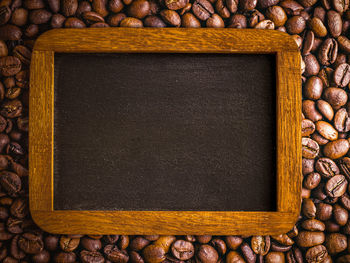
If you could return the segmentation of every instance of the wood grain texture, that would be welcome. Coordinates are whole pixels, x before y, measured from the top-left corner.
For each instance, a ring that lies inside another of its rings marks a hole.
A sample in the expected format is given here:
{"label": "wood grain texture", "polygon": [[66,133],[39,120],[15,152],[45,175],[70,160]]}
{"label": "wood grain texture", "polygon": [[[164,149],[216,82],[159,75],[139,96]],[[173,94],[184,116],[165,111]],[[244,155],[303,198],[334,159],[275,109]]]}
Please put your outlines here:
{"label": "wood grain texture", "polygon": [[53,95],[54,81],[53,77],[54,71],[54,52],[50,51],[41,52],[35,51],[32,54],[30,78],[30,86],[31,84],[29,106],[30,110],[29,115],[30,120],[29,125],[29,168],[31,176],[29,177],[30,195],[30,208],[33,210],[45,210],[49,211],[53,209],[53,150],[52,144],[53,140],[53,121],[54,93]]}
{"label": "wood grain texture", "polygon": [[[300,196],[301,186],[301,105],[300,56],[296,45],[291,37],[281,32],[265,30],[219,29],[149,29],[107,28],[105,29],[69,29],[48,31],[37,40],[34,49],[31,67],[30,100],[30,125],[29,129],[30,149],[29,154],[30,166],[30,211],[35,222],[46,231],[54,233],[105,234],[209,234],[222,235],[235,234],[254,235],[279,234],[290,230],[298,218],[301,202]],[[54,71],[54,52],[100,53],[117,52],[135,52],[212,53],[268,53],[277,54],[276,138],[277,142],[277,212],[247,212],[227,211],[223,212],[173,211],[53,211],[53,153]]]}
{"label": "wood grain texture", "polygon": [[115,233],[128,235],[145,234],[157,234],[164,235],[168,234],[181,235],[187,234],[192,235],[210,234],[211,235],[271,235],[285,233],[291,229],[295,222],[294,214],[281,212],[211,212],[181,211],[120,211],[116,212],[112,211],[68,211],[31,211],[33,219],[41,228],[52,233],[71,234],[91,233],[98,234],[107,234]]}

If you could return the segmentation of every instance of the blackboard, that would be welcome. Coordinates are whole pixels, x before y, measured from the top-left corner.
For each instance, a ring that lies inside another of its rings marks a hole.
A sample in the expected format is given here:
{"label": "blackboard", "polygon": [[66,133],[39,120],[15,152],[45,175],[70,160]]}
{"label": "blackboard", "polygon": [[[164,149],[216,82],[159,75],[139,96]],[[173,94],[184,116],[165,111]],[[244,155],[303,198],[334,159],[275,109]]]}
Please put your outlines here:
{"label": "blackboard", "polygon": [[276,154],[275,150],[276,140],[275,130],[276,124],[276,95],[275,90],[276,68],[274,55],[220,54],[161,54],[157,53],[73,54],[57,53],[55,57],[54,120],[54,210],[150,210],[213,211],[276,211]]}

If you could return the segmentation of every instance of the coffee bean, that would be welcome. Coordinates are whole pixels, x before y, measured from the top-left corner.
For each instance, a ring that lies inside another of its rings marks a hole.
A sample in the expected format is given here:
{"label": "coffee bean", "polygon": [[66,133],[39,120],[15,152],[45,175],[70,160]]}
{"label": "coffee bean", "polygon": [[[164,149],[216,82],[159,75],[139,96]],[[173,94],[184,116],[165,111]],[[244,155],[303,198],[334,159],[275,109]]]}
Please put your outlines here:
{"label": "coffee bean", "polygon": [[333,160],[332,160],[328,158],[319,158],[316,162],[315,167],[316,171],[326,178],[330,178],[334,176],[340,172],[338,167]]}
{"label": "coffee bean", "polygon": [[38,236],[34,234],[30,233],[25,233],[21,235],[18,241],[18,245],[22,251],[23,250],[25,253],[30,254],[35,254],[40,253],[43,249],[44,244],[43,243],[42,239]]}
{"label": "coffee bean", "polygon": [[279,252],[269,252],[265,257],[265,263],[270,263],[281,262],[281,263],[285,262],[285,257],[283,253]]}
{"label": "coffee bean", "polygon": [[227,254],[226,259],[226,263],[246,263],[246,262],[243,258],[238,252],[235,251],[231,251]]}
{"label": "coffee bean", "polygon": [[[326,101],[331,104],[332,107],[336,110],[340,108],[346,104],[348,98],[347,94],[343,89],[339,88],[335,88],[331,87],[324,90],[323,96]],[[337,76],[340,76],[338,80],[343,83],[343,80],[347,81],[349,79],[348,76],[349,75],[350,77],[350,72],[348,75],[347,71],[344,70],[343,73],[346,75],[344,79],[340,74]],[[341,73],[341,70],[338,71]]]}
{"label": "coffee bean", "polygon": [[84,250],[80,252],[80,257],[83,263],[104,263],[105,261],[104,257],[103,256],[100,252],[94,251],[93,252],[91,251]]}
{"label": "coffee bean", "polygon": [[345,250],[347,247],[347,240],[346,236],[339,233],[330,233],[332,234],[328,234],[326,237],[325,245],[328,251],[328,253],[332,254],[336,254],[341,252]]}
{"label": "coffee bean", "polygon": [[311,120],[305,119],[303,120],[302,121],[302,136],[306,137],[307,136],[311,135],[315,130],[315,125]]}
{"label": "coffee bean", "polygon": [[7,6],[0,6],[0,25],[3,25],[7,23],[11,17],[11,9]]}
{"label": "coffee bean", "polygon": [[315,56],[311,54],[305,55],[303,59],[305,63],[305,75],[309,76],[313,75],[317,75],[319,73],[320,67],[319,63]]}
{"label": "coffee bean", "polygon": [[268,236],[253,236],[251,240],[251,247],[255,254],[258,254],[263,256],[267,254],[269,252],[270,246],[270,237]]}
{"label": "coffee bean", "polygon": [[307,218],[314,218],[316,215],[316,207],[314,203],[311,199],[307,198],[303,200],[302,207],[302,214]]}
{"label": "coffee bean", "polygon": [[207,263],[216,263],[218,259],[218,254],[216,250],[211,246],[206,244],[204,244],[200,246],[196,255],[196,259],[200,262]]}
{"label": "coffee bean", "polygon": [[337,39],[340,49],[342,49],[346,54],[350,53],[350,40],[345,36],[342,35],[337,38]]}
{"label": "coffee bean", "polygon": [[37,9],[32,11],[31,11],[29,15],[29,20],[34,24],[42,24],[46,23],[51,19],[52,15],[50,12],[44,9]]}
{"label": "coffee bean", "polygon": [[312,231],[312,232],[319,231],[323,232],[325,229],[325,224],[323,222],[316,219],[307,219],[301,223],[301,225],[305,230]]}
{"label": "coffee bean", "polygon": [[332,10],[331,10],[327,12],[327,22],[330,35],[335,38],[339,37],[342,31],[342,21],[341,16],[339,13]]}
{"label": "coffee bean", "polygon": [[193,257],[194,255],[194,247],[191,242],[186,241],[182,240],[177,240],[177,241],[173,243],[171,249],[172,253],[177,259],[182,260],[187,260]]}
{"label": "coffee bean", "polygon": [[327,29],[323,23],[319,18],[315,17],[308,21],[308,25],[309,27],[314,33],[317,37],[325,37],[327,34]]}
{"label": "coffee bean", "polygon": [[4,76],[12,76],[18,73],[21,69],[21,62],[17,57],[11,56],[8,56],[0,58],[0,74]]}
{"label": "coffee bean", "polygon": [[328,180],[325,186],[325,190],[328,196],[329,195],[331,197],[339,197],[344,194],[347,188],[347,181],[343,175],[336,175],[334,176]]}
{"label": "coffee bean", "polygon": [[312,159],[316,157],[318,155],[319,151],[319,145],[313,140],[309,138],[303,137],[302,140],[302,154],[304,158]]}
{"label": "coffee bean", "polygon": [[338,140],[330,142],[326,144],[323,150],[323,152],[325,156],[333,159],[337,159],[343,157],[348,151],[350,146],[348,141],[344,139],[338,139]]}
{"label": "coffee bean", "polygon": [[79,243],[80,243],[80,239],[78,238],[72,238],[65,236],[61,236],[60,241],[59,243],[62,250],[66,252],[71,252],[78,247]]}
{"label": "coffee bean", "polygon": [[[93,0],[92,3],[92,7],[93,11],[97,12],[98,13],[103,17],[106,17],[108,15],[107,4],[108,1],[106,0]],[[130,2],[131,3],[126,3],[128,4],[132,3]]]}
{"label": "coffee bean", "polygon": [[334,115],[334,111],[331,105],[327,102],[323,100],[317,100],[316,105],[317,109],[324,117],[330,121],[332,120]]}
{"label": "coffee bean", "polygon": [[318,245],[308,249],[305,255],[307,262],[311,263],[315,262],[316,263],[323,262],[328,255],[328,253],[326,247],[322,245]]}
{"label": "coffee bean", "polygon": [[32,256],[32,258],[33,262],[38,263],[46,263],[50,262],[50,253],[48,251],[44,250],[41,251],[41,252]]}
{"label": "coffee bean", "polygon": [[287,20],[285,25],[286,27],[287,32],[290,34],[298,34],[304,31],[305,27],[306,27],[306,23],[305,19],[301,16],[297,15],[298,16],[293,16]]}
{"label": "coffee bean", "polygon": [[172,10],[162,10],[160,14],[163,20],[168,24],[173,26],[178,27],[181,25],[181,19],[177,12]]}
{"label": "coffee bean", "polygon": [[184,27],[189,28],[197,28],[201,27],[201,25],[198,19],[191,13],[185,13],[182,17],[181,25]]}
{"label": "coffee bean", "polygon": [[270,6],[266,11],[266,16],[274,23],[276,27],[282,26],[286,23],[287,19],[287,16],[285,12],[282,7],[278,6]]}
{"label": "coffee bean", "polygon": [[333,207],[333,216],[335,221],[338,225],[343,226],[347,223],[348,219],[348,211],[339,205],[337,204],[336,203]]}
{"label": "coffee bean", "polygon": [[[144,18],[149,12],[150,10],[150,5],[148,1],[146,0],[136,0],[132,2],[128,9],[128,14],[132,17],[134,17],[140,19]],[[164,2],[166,3],[167,0]]]}
{"label": "coffee bean", "polygon": [[10,195],[13,195],[17,193],[21,190],[22,185],[21,180],[18,175],[12,172],[6,171],[2,171],[0,175],[0,184],[3,189]]}
{"label": "coffee bean", "polygon": [[210,2],[206,0],[196,0],[193,4],[192,6],[192,10],[195,16],[199,19],[204,21],[208,19],[210,16],[214,14],[214,10]]}
{"label": "coffee bean", "polygon": [[236,14],[229,19],[228,23],[228,27],[233,28],[246,28],[247,26],[247,20],[245,16],[244,15]]}
{"label": "coffee bean", "polygon": [[76,257],[75,253],[71,252],[68,253],[64,252],[58,252],[60,253],[56,253],[54,257],[54,262],[59,263],[63,263],[61,262],[68,263],[72,263],[76,261]]}
{"label": "coffee bean", "polygon": [[338,134],[337,130],[334,129],[332,125],[327,122],[323,121],[318,121],[316,124],[316,129],[320,135],[321,135],[328,140],[329,140],[333,141],[338,139]]}
{"label": "coffee bean", "polygon": [[325,240],[325,236],[323,232],[315,232],[305,231],[301,231],[297,237],[296,238],[296,243],[301,247],[311,247],[322,244]]}
{"label": "coffee bean", "polygon": [[319,49],[318,56],[318,58],[321,64],[327,66],[334,63],[337,57],[338,49],[338,45],[336,40],[331,38],[327,38],[324,42],[323,41]]}
{"label": "coffee bean", "polygon": [[338,66],[334,72],[334,82],[338,85],[342,87],[345,87],[350,81],[350,71],[349,69],[350,65],[346,63],[343,63]]}
{"label": "coffee bean", "polygon": [[332,0],[332,5],[335,11],[340,12],[338,13],[343,13],[345,11],[349,8],[349,0]]}
{"label": "coffee bean", "polygon": [[322,115],[320,113],[316,108],[315,102],[310,100],[304,100],[302,103],[302,112],[304,113],[305,117],[315,122],[320,120],[322,119]]}
{"label": "coffee bean", "polygon": [[64,27],[69,28],[85,28],[86,26],[84,22],[77,18],[71,17],[70,17],[66,19],[64,23]]}
{"label": "coffee bean", "polygon": [[325,221],[330,219],[332,215],[333,207],[331,205],[324,203],[318,203],[316,206],[316,217],[318,220]]}
{"label": "coffee bean", "polygon": [[317,187],[321,181],[321,177],[320,174],[312,172],[305,177],[303,182],[303,186],[308,189],[311,190]]}
{"label": "coffee bean", "polygon": [[226,0],[225,2],[227,7],[229,11],[229,12],[234,13],[237,11],[239,2],[238,0]]}

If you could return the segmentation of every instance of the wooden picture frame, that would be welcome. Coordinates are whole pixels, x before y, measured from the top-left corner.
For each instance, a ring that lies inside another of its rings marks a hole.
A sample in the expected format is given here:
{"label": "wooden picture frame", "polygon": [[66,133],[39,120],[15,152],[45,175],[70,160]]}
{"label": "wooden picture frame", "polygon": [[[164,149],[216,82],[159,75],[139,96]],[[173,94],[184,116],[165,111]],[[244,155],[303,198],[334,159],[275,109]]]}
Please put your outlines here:
{"label": "wooden picture frame", "polygon": [[[240,235],[268,235],[279,234],[289,231],[296,222],[300,212],[301,200],[300,196],[302,175],[301,170],[301,82],[300,55],[294,40],[286,34],[278,31],[250,29],[152,29],[106,28],[104,29],[58,29],[49,31],[40,36],[36,42],[32,53],[30,85],[29,163],[30,211],[35,222],[46,231],[53,233],[88,234],[167,234],[182,235],[187,234]],[[277,211],[270,212],[228,211],[84,211],[54,210],[53,204],[54,146],[54,52],[69,53],[110,53],[116,52],[189,53],[228,53],[251,54],[276,54],[276,163],[277,185]]]}

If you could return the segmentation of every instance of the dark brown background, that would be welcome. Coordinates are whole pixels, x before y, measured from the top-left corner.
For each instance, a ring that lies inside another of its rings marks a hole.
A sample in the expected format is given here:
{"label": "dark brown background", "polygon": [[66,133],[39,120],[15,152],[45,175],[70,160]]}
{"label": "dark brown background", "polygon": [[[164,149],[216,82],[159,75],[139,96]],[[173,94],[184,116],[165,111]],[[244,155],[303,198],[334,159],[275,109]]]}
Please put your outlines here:
{"label": "dark brown background", "polygon": [[254,211],[275,210],[275,57],[270,55],[179,54],[60,54],[55,56],[55,144],[54,209],[97,210],[240,210]]}

